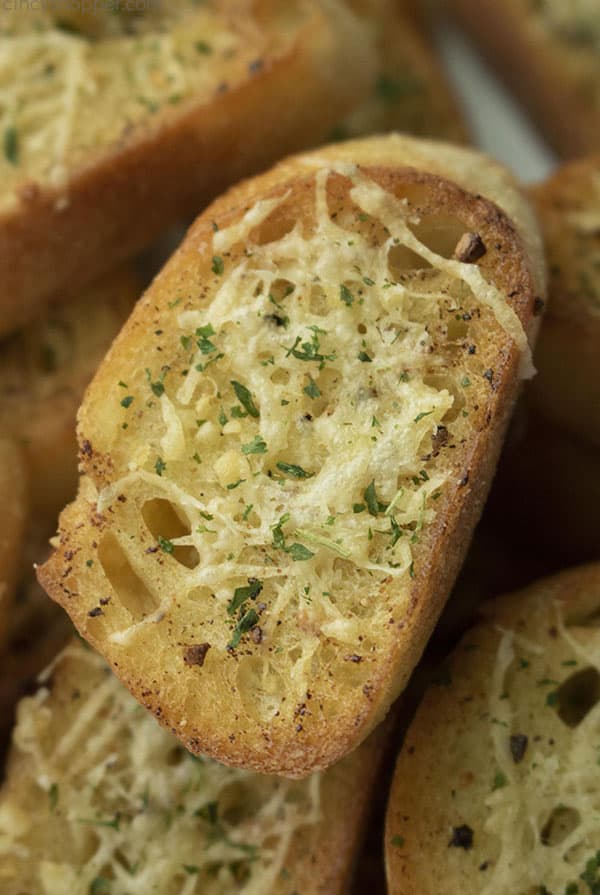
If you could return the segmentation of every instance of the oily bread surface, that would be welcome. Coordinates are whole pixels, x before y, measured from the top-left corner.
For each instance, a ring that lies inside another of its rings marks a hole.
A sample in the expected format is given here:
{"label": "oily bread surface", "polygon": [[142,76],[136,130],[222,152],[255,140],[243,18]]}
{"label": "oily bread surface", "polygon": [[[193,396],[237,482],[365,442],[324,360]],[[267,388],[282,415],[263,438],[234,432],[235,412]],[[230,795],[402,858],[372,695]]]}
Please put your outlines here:
{"label": "oily bread surface", "polygon": [[528,403],[545,419],[597,448],[600,444],[600,154],[562,167],[549,179],[532,190],[531,195],[537,210],[546,246],[549,274],[549,290],[548,307],[537,345],[535,359],[538,373],[527,390]]}
{"label": "oily bread surface", "polygon": [[596,0],[579,0],[575,3],[552,0],[542,3],[530,3],[525,0],[508,0],[500,4],[490,0],[448,0],[447,6],[474,38],[533,116],[552,145],[564,157],[575,157],[599,150],[600,116],[600,69],[598,65],[598,48],[600,44],[600,30]]}
{"label": "oily bread surface", "polygon": [[76,413],[85,389],[112,340],[127,317],[141,291],[141,280],[131,266],[122,266],[84,290],[78,298],[52,308],[34,323],[0,342],[0,430],[22,446],[30,480],[31,513],[37,527],[54,528],[58,513],[77,491],[77,446],[75,434]]}
{"label": "oily bread surface", "polygon": [[389,803],[386,834],[386,854],[389,892],[407,895],[442,895],[446,893],[565,892],[582,893],[592,891],[597,875],[600,841],[596,817],[598,808],[597,737],[599,716],[598,611],[600,604],[600,567],[596,564],[571,570],[538,582],[523,591],[481,606],[482,621],[468,632],[441,671],[437,685],[430,688],[412,724],[399,757]]}
{"label": "oily bread surface", "polygon": [[4,895],[46,895],[49,891],[83,895],[106,886],[116,895],[141,893],[156,885],[164,895],[182,892],[226,895],[231,892],[283,895],[299,890],[316,895],[345,891],[360,830],[365,820],[371,788],[386,733],[381,729],[352,756],[325,774],[295,783],[226,768],[186,753],[176,739],[161,729],[116,680],[100,657],[77,642],[72,642],[41,677],[36,694],[20,703],[6,782],[0,794],[0,879]]}
{"label": "oily bread surface", "polygon": [[[78,500],[62,514],[56,553],[38,573],[43,585],[138,698],[193,751],[202,751],[229,763],[296,777],[328,765],[354,748],[381,719],[415,666],[458,570],[487,490],[517,386],[521,353],[512,342],[533,329],[533,306],[540,282],[538,257],[528,252],[514,227],[496,206],[435,175],[403,167],[403,145],[410,164],[418,158],[418,141],[375,140],[356,143],[359,161],[372,154],[375,165],[331,173],[331,149],[323,152],[324,169],[315,177],[319,154],[283,163],[281,181],[271,173],[232,192],[206,210],[135,310],[90,386],[78,421],[83,475]],[[462,235],[476,231],[487,249],[476,266],[451,259]],[[380,304],[389,296],[391,318],[405,321],[386,341],[377,328]],[[306,279],[302,246],[310,257],[331,258],[315,289]],[[494,311],[465,286],[468,277],[476,293],[498,296]],[[403,289],[428,294],[406,309]],[[392,432],[402,424],[407,432],[400,455]],[[388,244],[379,217],[402,235]],[[388,443],[394,460],[371,466]],[[389,397],[391,363],[401,404]],[[376,164],[394,146],[396,165]],[[341,268],[336,250],[344,234],[347,248]],[[475,154],[469,153],[472,185],[477,188]],[[521,202],[506,188],[501,200],[516,206]],[[418,261],[402,238],[432,260]],[[290,294],[285,276],[306,284]],[[362,263],[381,283],[353,271]],[[358,433],[341,438],[354,416]],[[179,416],[181,399],[196,411]],[[489,163],[482,161],[483,180],[490,182]],[[460,153],[448,150],[449,170]],[[420,240],[402,220],[407,213]],[[238,325],[249,336],[237,344]]]}
{"label": "oily bread surface", "polygon": [[[66,289],[74,292],[152,241],[167,223],[195,213],[223,188],[291,151],[320,141],[369,91],[377,58],[371,30],[340,1],[239,0],[198,5],[185,1],[155,4],[138,16],[84,15],[85,22],[57,23],[51,11],[13,10],[2,14],[3,51],[10,61],[8,90],[17,97],[3,112],[4,155],[0,158],[4,192],[0,199],[0,278],[5,288],[0,332],[7,332],[32,319],[38,308]],[[15,65],[29,76],[15,82]],[[98,33],[88,33],[93,21]]]}

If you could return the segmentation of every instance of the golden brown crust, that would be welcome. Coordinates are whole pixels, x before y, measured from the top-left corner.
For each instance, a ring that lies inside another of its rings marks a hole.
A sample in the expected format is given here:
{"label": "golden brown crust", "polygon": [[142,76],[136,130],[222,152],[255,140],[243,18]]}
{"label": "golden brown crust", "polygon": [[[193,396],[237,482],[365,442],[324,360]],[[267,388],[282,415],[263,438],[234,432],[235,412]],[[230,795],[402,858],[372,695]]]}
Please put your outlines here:
{"label": "golden brown crust", "polygon": [[393,708],[388,717],[355,751],[327,770],[323,777],[321,802],[322,812],[318,826],[312,829],[300,830],[291,846],[285,867],[291,868],[290,879],[279,879],[273,891],[273,895],[291,895],[295,892],[318,895],[346,895],[351,882],[362,840],[366,833],[373,802],[378,797],[374,788],[382,783],[382,761],[390,750],[401,707]]}
{"label": "golden brown crust", "polygon": [[538,373],[527,390],[527,399],[538,415],[584,441],[600,447],[600,156],[596,155],[561,167],[553,176],[530,192],[538,213],[547,251],[549,275],[548,306],[536,348],[535,361]]}
{"label": "golden brown crust", "polygon": [[[544,20],[544,4],[538,4],[530,10],[522,0],[506,0],[500,4],[493,0],[446,0],[447,6],[477,42],[533,116],[554,148],[564,157],[573,157],[599,149],[600,119],[600,82],[593,47],[579,46],[555,35]],[[589,57],[587,66],[579,64],[582,52]]]}
{"label": "golden brown crust", "polygon": [[[357,20],[348,27],[348,12],[337,0],[323,6],[308,0],[293,5],[299,21],[292,41],[288,38],[282,51],[277,50],[277,35],[272,36],[273,51],[232,90],[218,91],[208,100],[189,104],[180,112],[157,116],[156,123],[134,130],[92,163],[70,172],[66,186],[60,189],[24,183],[17,206],[0,218],[0,281],[3,285],[1,334],[29,321],[38,309],[68,287],[70,294],[150,243],[169,223],[195,213],[229,184],[264,167],[286,153],[319,142],[368,89],[374,64],[373,52]],[[263,23],[269,22],[269,3],[255,2],[249,5]]]}
{"label": "golden brown crust", "polygon": [[[124,644],[108,645],[95,619],[99,595],[110,587],[98,562],[86,567],[104,533],[110,532],[113,509],[97,513],[95,488],[85,479],[78,501],[62,514],[60,542],[54,555],[38,574],[45,589],[67,609],[81,633],[106,654],[114,669],[135,695],[185,742],[186,746],[253,769],[299,776],[328,765],[350,751],[380,721],[405,684],[419,658],[459,568],[487,492],[518,383],[519,352],[509,336],[490,322],[491,330],[481,333],[476,356],[488,367],[481,379],[464,442],[451,455],[448,487],[438,502],[435,519],[415,548],[408,609],[394,612],[393,587],[381,586],[381,601],[392,601],[382,654],[369,664],[363,687],[343,695],[343,711],[332,724],[318,707],[341,699],[336,680],[318,674],[310,683],[312,710],[302,712],[302,717],[275,717],[267,724],[246,715],[241,723],[241,703],[234,687],[224,703],[208,691],[192,711],[187,685],[165,669],[162,635],[151,625],[139,630],[135,645],[145,656],[143,670]],[[329,163],[333,150],[288,161],[263,177],[242,185],[213,204],[192,228],[185,243],[161,273],[114,344],[89,391],[80,419],[83,470],[99,489],[127,471],[129,459],[121,447],[109,448],[114,423],[104,397],[112,391],[115,370],[149,328],[163,332],[168,329],[168,301],[182,289],[206,291],[211,266],[213,221],[222,229],[239,219],[245,205],[275,193],[284,193],[300,217],[312,186],[311,166],[320,159]],[[480,264],[481,271],[501,290],[527,331],[531,332],[539,259],[528,254],[514,226],[492,201],[471,195],[442,177],[404,167],[403,145],[409,162],[418,161],[419,141],[393,140],[391,144],[376,139],[339,149],[341,155],[356,145],[373,156],[374,165],[365,164],[362,173],[397,195],[409,195],[423,214],[459,220],[460,231],[478,231],[488,249]],[[397,149],[397,163],[378,164],[382,142]],[[453,170],[454,152],[465,168],[480,157],[449,150],[448,174]],[[438,164],[443,167],[443,147]]]}
{"label": "golden brown crust", "polygon": [[[581,808],[567,854],[559,836],[552,842],[551,818],[577,795],[563,786],[569,773],[573,780],[591,771],[583,751],[577,749],[578,727],[595,701],[594,688],[576,690],[577,674],[584,672],[598,638],[595,622],[600,604],[600,566],[596,564],[571,570],[540,581],[523,591],[481,605],[481,622],[470,630],[441,669],[437,683],[429,689],[410,728],[398,759],[388,809],[385,844],[389,895],[449,895],[458,891],[471,895],[481,892],[539,891],[565,891],[572,880],[578,880],[598,848],[597,828]],[[594,770],[581,786],[590,802],[597,797],[597,777]],[[574,690],[560,689],[572,677]]]}

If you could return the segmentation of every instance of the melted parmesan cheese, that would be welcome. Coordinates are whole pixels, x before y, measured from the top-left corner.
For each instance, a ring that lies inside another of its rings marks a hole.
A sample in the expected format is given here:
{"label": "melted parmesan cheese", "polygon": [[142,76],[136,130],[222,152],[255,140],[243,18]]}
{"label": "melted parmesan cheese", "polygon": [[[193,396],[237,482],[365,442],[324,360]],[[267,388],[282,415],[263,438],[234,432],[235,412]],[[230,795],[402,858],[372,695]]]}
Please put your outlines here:
{"label": "melted parmesan cheese", "polygon": [[[116,425],[127,418],[126,434],[119,430],[114,443],[115,468],[126,471],[99,495],[98,512],[110,511],[120,549],[148,592],[148,607],[139,613],[119,597],[119,582],[112,576],[119,606],[93,622],[111,642],[131,646],[142,630],[169,616],[182,626],[181,636],[211,643],[211,656],[227,661],[240,616],[229,610],[234,593],[254,579],[261,583],[260,600],[247,599],[244,611],[254,613],[255,641],[242,629],[244,655],[251,650],[263,658],[259,686],[240,668],[238,686],[252,691],[247,711],[261,718],[292,711],[327,650],[342,664],[338,686],[354,687],[356,675],[368,676],[368,662],[352,667],[343,658],[355,652],[368,658],[391,632],[390,619],[401,620],[410,599],[417,546],[435,519],[437,502],[449,483],[449,460],[436,460],[435,439],[460,440],[470,424],[463,394],[486,369],[483,342],[478,352],[465,352],[470,321],[487,334],[500,323],[521,347],[525,338],[504,298],[476,267],[450,261],[426,246],[413,232],[415,210],[351,171],[352,218],[331,213],[327,191],[331,170],[321,170],[314,180],[314,224],[291,223],[269,239],[275,213],[285,214],[287,195],[252,207],[241,221],[213,236],[215,291],[205,308],[173,304],[177,347],[161,348],[162,368],[121,372],[136,395],[132,410],[151,398],[143,415],[115,411]],[[170,537],[164,567],[148,570],[149,535],[139,516],[151,500],[168,502],[184,529],[167,535],[167,524],[152,527],[152,534]],[[244,245],[244,253],[227,254],[235,245]]]}
{"label": "melted parmesan cheese", "polygon": [[[59,673],[63,662],[71,663],[69,673],[56,694],[44,688],[21,704],[14,738],[21,762],[12,797],[5,794],[0,801],[0,890],[14,892],[26,890],[31,895],[82,895],[105,892],[115,895],[224,895],[235,891],[249,895],[265,895],[278,879],[295,832],[318,823],[320,812],[320,774],[298,783],[227,768],[212,761],[191,756],[141,708],[94,653],[72,645],[56,660]],[[71,699],[76,704],[76,715],[69,717]],[[75,687],[83,686],[83,696],[77,697]]]}

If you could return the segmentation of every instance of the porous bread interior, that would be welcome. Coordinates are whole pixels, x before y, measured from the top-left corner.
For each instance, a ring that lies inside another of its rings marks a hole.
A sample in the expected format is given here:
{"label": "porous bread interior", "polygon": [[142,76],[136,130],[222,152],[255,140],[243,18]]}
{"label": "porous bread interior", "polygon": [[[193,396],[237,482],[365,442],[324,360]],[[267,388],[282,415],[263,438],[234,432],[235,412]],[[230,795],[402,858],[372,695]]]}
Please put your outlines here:
{"label": "porous bread interior", "polygon": [[[504,324],[521,345],[524,331],[502,293],[474,266],[451,258],[466,225],[450,208],[440,213],[426,186],[408,185],[400,199],[360,173],[323,171],[307,179],[303,193],[288,201],[288,190],[253,204],[241,221],[210,235],[208,270],[197,287],[190,267],[180,291],[170,295],[164,317],[148,326],[152,305],[137,308],[149,340],[135,357],[117,345],[81,410],[81,438],[108,460],[108,481],[100,471],[98,509],[108,524],[78,528],[60,584],[84,596],[64,602],[77,624],[106,655],[143,652],[144,637],[158,637],[167,687],[159,702],[177,701],[182,737],[203,711],[220,718],[223,737],[234,728],[239,739],[257,724],[310,727],[312,711],[332,724],[383,669],[398,635],[394,626],[408,611],[415,568],[428,551],[417,552],[440,507],[458,487],[454,464],[464,441],[485,425],[491,383],[483,376],[496,361]],[[185,665],[186,648],[195,644],[210,644],[202,669]],[[316,688],[337,694],[306,711],[307,693]],[[145,660],[141,654],[134,688],[142,699]],[[215,689],[197,690],[198,675],[214,679]],[[87,480],[81,500],[97,501],[92,483]],[[243,602],[233,603],[237,588],[247,588]],[[106,599],[95,613],[91,600]],[[208,302],[199,310],[198,291]]]}
{"label": "porous bread interior", "polygon": [[98,655],[76,643],[66,648],[44,676],[48,684],[20,704],[14,738],[15,749],[6,786],[0,797],[0,886],[4,895],[81,895],[105,891],[118,895],[159,892],[163,895],[223,895],[234,892],[260,895],[272,891],[283,869],[290,844],[299,829],[314,826],[320,818],[321,775],[315,775],[300,783],[234,770],[190,754],[141,707],[111,673]]}
{"label": "porous bread interior", "polygon": [[[299,27],[319,11],[313,2],[278,3],[243,0],[201,4],[185,0],[159,0],[143,4],[137,12],[128,11],[123,4],[116,13],[108,3],[88,11],[75,4],[44,4],[33,10],[30,4],[9,4],[0,14],[0,137],[4,151],[0,152],[0,209],[9,207],[19,200],[15,189],[30,180],[49,187],[61,187],[75,168],[88,164],[109,147],[125,143],[133,131],[153,128],[155,120],[173,117],[187,101],[209,101],[224,83],[229,91],[247,80],[253,65],[259,70],[266,60],[286,52],[293,43]],[[346,7],[336,0],[328,0],[325,8],[336,8],[337,28],[345,27]]]}
{"label": "porous bread interior", "polygon": [[[595,892],[600,878],[600,786],[598,773],[600,721],[600,566],[595,565],[539,582],[526,591],[484,607],[487,622],[467,633],[443,673],[443,683],[431,690],[407,737],[405,748],[417,757],[412,765],[399,758],[386,846],[391,868],[405,867],[390,877],[390,892],[452,893],[459,879],[462,892],[474,895],[529,895]],[[465,823],[473,830],[472,849],[448,848],[453,828]],[[516,758],[509,737],[526,735],[525,755]],[[407,841],[398,846],[398,835]]]}

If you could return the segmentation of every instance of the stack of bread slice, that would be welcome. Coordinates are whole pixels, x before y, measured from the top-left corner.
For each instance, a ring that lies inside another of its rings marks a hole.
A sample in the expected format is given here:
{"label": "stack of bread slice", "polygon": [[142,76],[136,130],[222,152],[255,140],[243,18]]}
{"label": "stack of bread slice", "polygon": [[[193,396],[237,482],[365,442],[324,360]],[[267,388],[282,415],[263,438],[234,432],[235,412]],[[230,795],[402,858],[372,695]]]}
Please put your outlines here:
{"label": "stack of bread slice", "polygon": [[[499,481],[532,533],[555,529],[557,512],[582,517],[559,541],[590,545],[576,555],[596,558],[597,322],[598,161],[583,161],[528,192],[496,161],[462,145],[466,130],[434,50],[423,11],[407,0],[249,0],[156,2],[139,9],[115,3],[4,11],[0,17],[0,140],[0,335],[0,673],[0,731],[3,747],[16,715],[0,798],[0,891],[9,895],[300,895],[344,895],[360,862],[355,892],[381,889],[375,853],[385,850],[390,893],[507,892],[582,895],[600,885],[594,734],[600,690],[596,638],[599,579],[596,565],[564,573],[481,609],[483,618],[442,665],[411,724],[423,680],[465,615],[422,658],[461,568],[490,488],[522,381],[529,380],[518,416],[527,420],[528,442],[514,430]],[[564,441],[575,446],[585,486],[560,505],[552,458]],[[139,265],[136,255],[193,217],[194,222],[166,264]],[[384,839],[371,812],[387,800],[390,764],[408,726],[389,799]],[[548,427],[549,452],[532,440],[536,419]],[[519,483],[531,463],[545,487]],[[363,833],[371,825],[370,854],[359,858]],[[509,557],[515,524],[500,543]]]}

